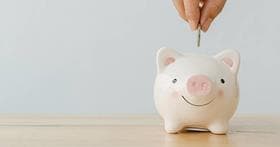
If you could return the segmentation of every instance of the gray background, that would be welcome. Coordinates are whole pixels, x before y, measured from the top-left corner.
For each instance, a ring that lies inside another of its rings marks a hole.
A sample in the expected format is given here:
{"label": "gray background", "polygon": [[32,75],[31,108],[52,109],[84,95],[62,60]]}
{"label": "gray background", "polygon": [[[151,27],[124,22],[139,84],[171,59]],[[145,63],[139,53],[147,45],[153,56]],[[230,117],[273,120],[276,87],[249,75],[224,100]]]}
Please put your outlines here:
{"label": "gray background", "polygon": [[222,13],[217,19],[208,33],[202,35],[202,48],[195,48],[195,33],[191,32],[187,25],[178,16],[170,0],[113,0],[109,1],[93,0],[1,0],[0,6],[0,113],[55,113],[84,114],[141,113],[156,113],[152,95],[153,81],[156,73],[155,60],[155,54],[157,49],[163,46],[171,47],[183,52],[194,52],[214,54],[225,48],[239,49],[242,57],[240,76],[241,97],[238,113],[280,113],[280,108],[280,68],[280,39],[278,35],[280,30],[279,7],[280,1],[252,1],[236,0],[228,1]]}

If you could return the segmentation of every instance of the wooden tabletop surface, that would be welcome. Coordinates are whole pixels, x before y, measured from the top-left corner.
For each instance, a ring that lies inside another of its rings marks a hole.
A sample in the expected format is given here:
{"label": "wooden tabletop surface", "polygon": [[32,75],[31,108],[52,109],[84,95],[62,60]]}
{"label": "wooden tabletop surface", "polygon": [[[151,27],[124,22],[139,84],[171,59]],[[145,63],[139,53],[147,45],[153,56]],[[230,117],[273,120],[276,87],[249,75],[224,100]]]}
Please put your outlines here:
{"label": "wooden tabletop surface", "polygon": [[201,132],[187,131],[177,134],[168,134],[164,131],[161,119],[156,115],[142,115],[130,116],[126,115],[110,116],[19,116],[0,116],[0,147],[85,147],[184,147],[188,146],[203,147],[225,147],[229,146],[235,147],[250,146],[257,147],[261,146],[270,147],[280,147],[280,116],[278,115],[271,116],[259,115],[250,115],[234,116],[230,123],[230,129],[227,135],[215,135],[208,132]]}

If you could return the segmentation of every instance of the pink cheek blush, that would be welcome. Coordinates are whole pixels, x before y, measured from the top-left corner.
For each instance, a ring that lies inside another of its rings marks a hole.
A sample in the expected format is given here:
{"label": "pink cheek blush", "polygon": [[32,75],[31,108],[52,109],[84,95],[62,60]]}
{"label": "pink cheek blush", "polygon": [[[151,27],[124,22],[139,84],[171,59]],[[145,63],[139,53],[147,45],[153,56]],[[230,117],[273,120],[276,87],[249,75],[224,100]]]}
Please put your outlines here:
{"label": "pink cheek blush", "polygon": [[218,92],[218,96],[221,97],[225,96],[224,95],[224,91],[220,89]]}

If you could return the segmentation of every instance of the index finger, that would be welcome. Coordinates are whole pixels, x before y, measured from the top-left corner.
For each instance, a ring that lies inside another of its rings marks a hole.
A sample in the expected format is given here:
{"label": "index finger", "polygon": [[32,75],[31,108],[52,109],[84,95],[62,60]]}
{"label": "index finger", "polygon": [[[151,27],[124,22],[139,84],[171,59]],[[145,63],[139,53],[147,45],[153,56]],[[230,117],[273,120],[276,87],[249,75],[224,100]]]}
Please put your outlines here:
{"label": "index finger", "polygon": [[199,6],[200,0],[184,0],[185,14],[186,18],[190,24],[192,30],[196,30],[200,19],[200,8]]}

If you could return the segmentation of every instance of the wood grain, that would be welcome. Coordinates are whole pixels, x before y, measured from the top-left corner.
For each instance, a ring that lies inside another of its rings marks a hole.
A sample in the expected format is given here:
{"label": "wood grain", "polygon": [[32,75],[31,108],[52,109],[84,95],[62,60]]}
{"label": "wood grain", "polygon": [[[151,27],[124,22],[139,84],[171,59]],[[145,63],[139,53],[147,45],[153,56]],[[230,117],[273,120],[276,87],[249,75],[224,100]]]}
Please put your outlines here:
{"label": "wood grain", "polygon": [[21,147],[25,146],[30,147],[112,147],[144,147],[184,147],[189,146],[204,147],[208,146],[213,147],[242,146],[252,146],[257,147],[262,146],[271,147],[275,146],[276,147],[280,146],[280,119],[279,115],[270,116],[262,115],[241,115],[234,117],[230,124],[230,129],[228,135],[216,135],[206,132],[185,131],[178,134],[168,134],[164,132],[161,119],[156,115],[143,115],[131,116],[127,115],[103,116],[73,116],[21,115],[2,115],[0,118],[0,147]]}

